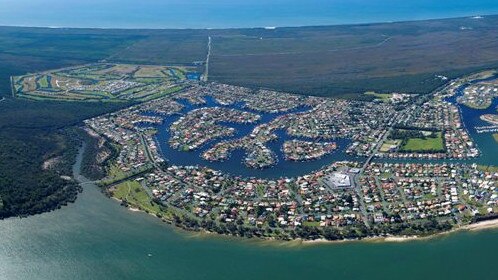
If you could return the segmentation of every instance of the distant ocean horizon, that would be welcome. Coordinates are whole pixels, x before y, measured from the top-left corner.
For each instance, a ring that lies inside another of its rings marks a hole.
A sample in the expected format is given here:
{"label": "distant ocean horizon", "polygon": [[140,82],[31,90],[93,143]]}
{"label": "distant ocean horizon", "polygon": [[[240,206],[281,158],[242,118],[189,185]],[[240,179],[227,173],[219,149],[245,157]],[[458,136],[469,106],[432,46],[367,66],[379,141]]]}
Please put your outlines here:
{"label": "distant ocean horizon", "polygon": [[65,0],[0,0],[0,26],[24,26],[61,28],[65,27],[82,28],[178,28],[182,29],[191,28],[235,28],[334,25],[403,21],[489,15],[498,14],[498,0],[465,0],[445,1],[423,0],[304,0],[255,0],[249,1],[231,0],[186,0],[87,0],[83,1]]}

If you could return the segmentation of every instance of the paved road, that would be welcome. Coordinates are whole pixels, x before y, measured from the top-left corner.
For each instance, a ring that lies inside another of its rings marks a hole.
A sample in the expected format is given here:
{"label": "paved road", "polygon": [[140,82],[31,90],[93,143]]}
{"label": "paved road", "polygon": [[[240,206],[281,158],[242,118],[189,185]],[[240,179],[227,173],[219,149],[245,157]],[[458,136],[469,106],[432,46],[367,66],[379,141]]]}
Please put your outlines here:
{"label": "paved road", "polygon": [[208,49],[205,64],[205,71],[201,79],[202,79],[202,81],[206,82],[208,81],[209,69],[209,63],[211,52],[211,36],[209,36],[208,39],[208,46],[207,44]]}

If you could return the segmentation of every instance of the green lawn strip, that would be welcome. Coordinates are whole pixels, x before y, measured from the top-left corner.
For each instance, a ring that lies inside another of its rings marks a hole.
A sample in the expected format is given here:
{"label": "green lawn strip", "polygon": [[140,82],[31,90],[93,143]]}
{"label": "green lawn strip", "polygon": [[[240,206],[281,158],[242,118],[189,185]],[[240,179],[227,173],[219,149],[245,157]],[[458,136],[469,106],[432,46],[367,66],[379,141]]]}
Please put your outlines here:
{"label": "green lawn strip", "polygon": [[176,86],[152,95],[146,96],[142,98],[141,98],[137,100],[144,101],[148,101],[154,99],[160,98],[160,97],[174,93],[179,91],[183,89],[185,87],[181,86]]}
{"label": "green lawn strip", "polygon": [[108,176],[103,179],[99,181],[99,185],[103,186],[107,186],[127,180],[132,177],[137,176],[152,169],[154,167],[150,164],[146,164],[138,168],[133,169],[127,172],[123,171],[116,166],[111,166],[108,172]]}
{"label": "green lawn strip", "polygon": [[303,226],[314,227],[316,227],[320,226],[320,222],[318,221],[304,221],[303,224]]}
{"label": "green lawn strip", "polygon": [[482,171],[487,172],[498,172],[498,166],[490,166],[482,165],[478,165],[478,167],[477,168]]}

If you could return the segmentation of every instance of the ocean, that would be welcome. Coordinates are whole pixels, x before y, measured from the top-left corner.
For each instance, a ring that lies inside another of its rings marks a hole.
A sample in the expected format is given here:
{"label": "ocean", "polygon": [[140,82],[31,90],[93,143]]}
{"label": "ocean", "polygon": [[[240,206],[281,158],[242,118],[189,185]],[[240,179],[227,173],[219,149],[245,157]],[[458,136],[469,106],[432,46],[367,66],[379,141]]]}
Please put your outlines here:
{"label": "ocean", "polygon": [[423,0],[304,0],[255,0],[251,1],[229,0],[192,0],[188,1],[176,0],[87,0],[83,1],[67,0],[0,0],[0,25],[59,27],[133,28],[221,28],[287,26],[325,25],[400,21],[482,15],[498,13],[498,0],[465,0],[445,1]]}

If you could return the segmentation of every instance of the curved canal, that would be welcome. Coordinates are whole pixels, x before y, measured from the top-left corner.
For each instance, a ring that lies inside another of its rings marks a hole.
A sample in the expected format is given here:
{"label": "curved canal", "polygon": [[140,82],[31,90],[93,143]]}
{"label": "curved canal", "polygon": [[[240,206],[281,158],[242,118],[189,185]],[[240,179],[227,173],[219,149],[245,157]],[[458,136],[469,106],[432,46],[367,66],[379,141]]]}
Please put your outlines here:
{"label": "curved canal", "polygon": [[[246,167],[243,162],[246,152],[240,149],[234,150],[229,158],[222,162],[212,162],[202,159],[201,155],[207,150],[220,141],[240,138],[250,134],[257,125],[270,122],[282,114],[305,112],[311,108],[301,107],[287,112],[279,113],[265,113],[252,111],[244,108],[242,103],[227,106],[223,106],[215,102],[212,97],[206,96],[206,104],[198,106],[193,105],[186,100],[178,100],[184,107],[180,113],[165,117],[159,116],[163,119],[163,123],[159,125],[145,124],[140,124],[141,127],[154,127],[158,131],[155,138],[158,146],[163,157],[172,164],[185,166],[192,165],[200,165],[209,167],[215,170],[220,170],[224,172],[235,176],[267,178],[289,177],[293,177],[309,173],[333,162],[347,159],[354,160],[355,158],[344,153],[351,142],[349,139],[339,139],[327,140],[330,142],[336,142],[338,148],[333,152],[318,159],[304,162],[289,161],[284,159],[284,154],[282,148],[285,141],[294,139],[311,140],[308,138],[290,137],[284,130],[276,130],[277,140],[266,143],[266,145],[275,155],[277,159],[277,163],[271,167],[263,169],[254,169]],[[212,107],[222,107],[252,112],[261,116],[260,120],[254,124],[222,123],[222,125],[234,128],[235,132],[233,136],[214,139],[206,143],[194,151],[185,152],[174,149],[169,145],[170,133],[169,128],[171,124],[179,119],[181,114],[186,114],[195,109]],[[150,112],[145,115],[160,116]]]}

